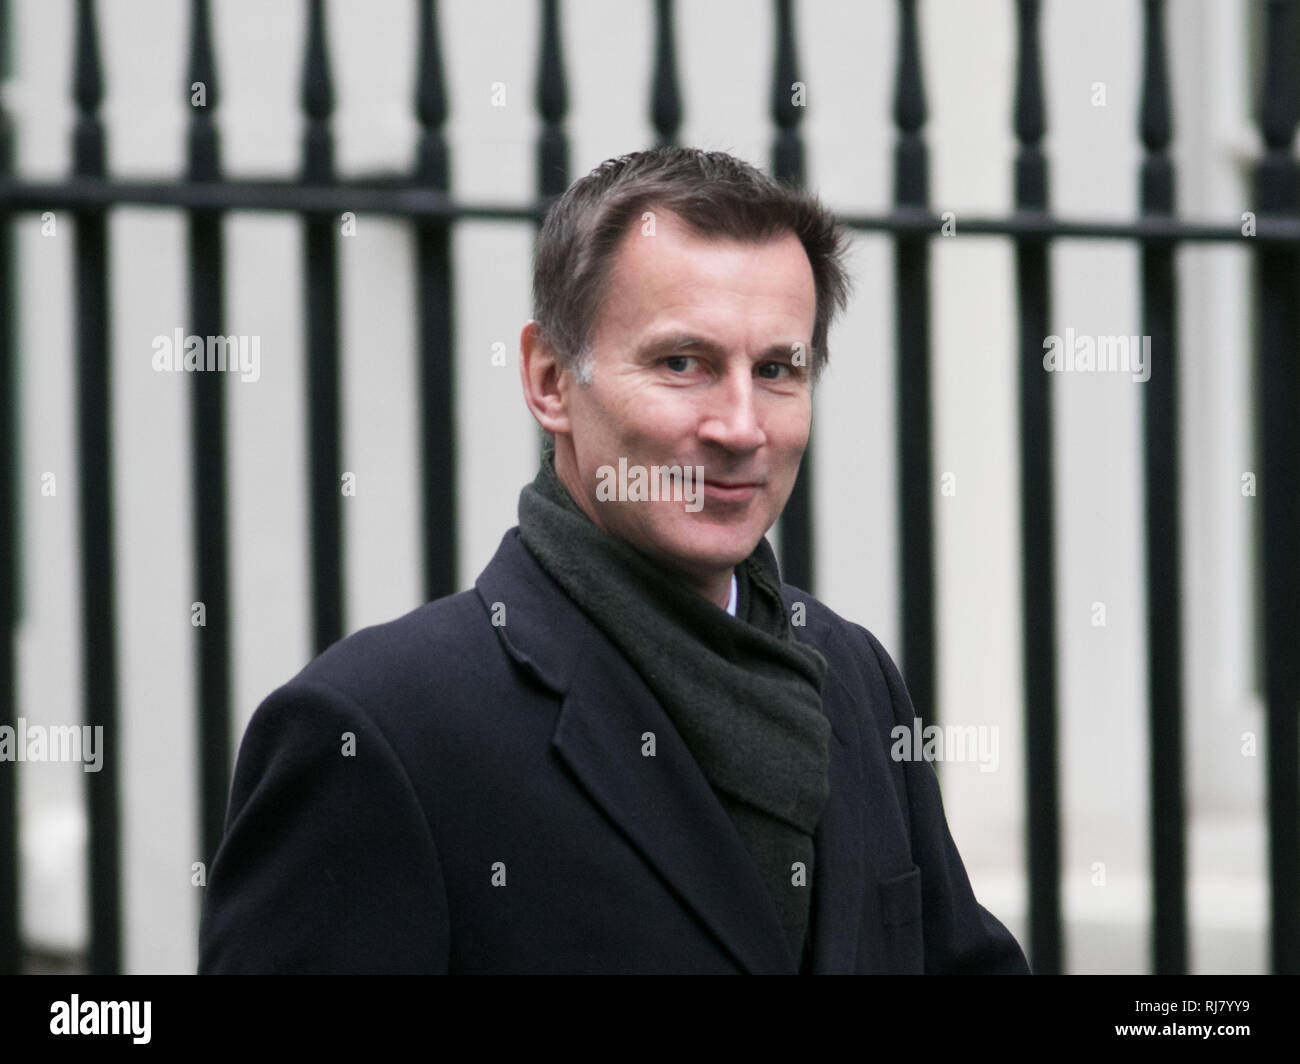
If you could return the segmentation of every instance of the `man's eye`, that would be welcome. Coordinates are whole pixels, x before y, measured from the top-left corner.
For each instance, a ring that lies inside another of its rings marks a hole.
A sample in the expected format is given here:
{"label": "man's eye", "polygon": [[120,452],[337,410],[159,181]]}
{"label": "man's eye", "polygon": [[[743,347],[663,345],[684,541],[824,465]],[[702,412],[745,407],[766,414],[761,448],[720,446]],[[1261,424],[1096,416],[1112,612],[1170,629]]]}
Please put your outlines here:
{"label": "man's eye", "polygon": [[[784,363],[778,362],[768,362],[760,365],[760,370],[765,370],[769,368],[774,368],[778,370],[784,370],[787,374],[792,375],[793,371],[792,367]],[[778,379],[781,374],[764,374],[765,379]]]}
{"label": "man's eye", "polygon": [[684,363],[694,361],[694,356],[677,355],[666,358],[664,363],[671,369],[675,371],[683,371],[687,368],[683,365],[675,365],[675,363]]}

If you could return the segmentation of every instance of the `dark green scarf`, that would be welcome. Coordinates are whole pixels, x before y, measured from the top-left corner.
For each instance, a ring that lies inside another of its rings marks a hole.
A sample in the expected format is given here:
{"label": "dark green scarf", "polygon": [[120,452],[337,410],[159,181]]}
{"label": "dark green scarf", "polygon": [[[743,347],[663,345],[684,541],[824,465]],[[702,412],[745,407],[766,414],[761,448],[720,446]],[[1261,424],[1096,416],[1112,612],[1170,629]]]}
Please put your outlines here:
{"label": "dark green scarf", "polygon": [[[736,617],[684,584],[665,578],[664,571],[621,539],[598,528],[574,502],[555,474],[553,448],[548,441],[536,479],[521,491],[518,510],[521,539],[534,557],[628,658],[665,709],[738,830],[778,911],[796,966],[802,962],[809,919],[813,869],[813,837],[828,795],[829,724],[821,708],[821,689],[827,662],[816,649],[794,638],[780,594],[780,578],[773,552],[765,537],[736,570],[738,598]],[[802,862],[807,875],[803,885],[794,884],[794,862]]]}

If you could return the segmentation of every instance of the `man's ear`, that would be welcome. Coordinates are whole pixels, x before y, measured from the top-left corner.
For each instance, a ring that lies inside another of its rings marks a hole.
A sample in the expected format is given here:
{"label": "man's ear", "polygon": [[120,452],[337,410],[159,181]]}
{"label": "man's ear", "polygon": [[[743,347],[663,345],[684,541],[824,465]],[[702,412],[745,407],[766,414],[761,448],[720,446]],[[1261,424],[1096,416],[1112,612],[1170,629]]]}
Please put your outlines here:
{"label": "man's ear", "polygon": [[520,337],[520,367],[521,383],[526,404],[541,427],[552,434],[569,432],[568,389],[572,378],[560,365],[551,347],[542,336],[538,322],[530,319],[523,327]]}

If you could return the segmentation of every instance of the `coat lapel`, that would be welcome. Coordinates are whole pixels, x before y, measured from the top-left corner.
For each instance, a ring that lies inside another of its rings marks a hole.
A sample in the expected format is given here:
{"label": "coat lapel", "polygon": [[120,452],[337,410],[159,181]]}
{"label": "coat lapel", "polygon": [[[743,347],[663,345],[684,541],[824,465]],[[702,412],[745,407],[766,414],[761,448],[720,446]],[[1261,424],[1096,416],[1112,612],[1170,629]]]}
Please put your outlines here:
{"label": "coat lapel", "polygon": [[[566,694],[553,741],[556,748],[590,795],[683,900],[714,933],[743,968],[757,974],[795,971],[776,910],[736,829],[678,733],[651,692],[603,636],[593,632],[585,660]],[[655,757],[644,757],[640,751],[645,733],[655,734]]]}
{"label": "coat lapel", "polygon": [[[754,973],[793,973],[798,969],[787,947],[776,909],[738,832],[657,699],[619,651],[534,561],[513,527],[475,584],[489,611],[501,602],[506,622],[496,629],[507,651],[524,669],[563,698],[552,745],[586,792],[711,931],[744,970]],[[816,834],[811,925],[814,971],[853,971],[861,909],[861,810],[849,796],[862,793],[855,774],[857,734],[844,704],[846,689],[828,675],[824,700],[831,721],[830,798]],[[655,757],[642,756],[643,735],[655,733]]]}

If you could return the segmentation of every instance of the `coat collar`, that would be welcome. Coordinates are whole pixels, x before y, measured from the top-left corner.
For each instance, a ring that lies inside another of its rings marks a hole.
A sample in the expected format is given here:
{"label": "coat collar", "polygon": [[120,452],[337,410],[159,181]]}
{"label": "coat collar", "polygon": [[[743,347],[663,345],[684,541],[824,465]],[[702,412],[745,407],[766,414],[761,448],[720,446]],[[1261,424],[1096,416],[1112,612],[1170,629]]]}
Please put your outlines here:
{"label": "coat collar", "polygon": [[[623,655],[531,557],[514,527],[505,534],[496,554],[475,583],[479,596],[498,623],[495,628],[507,652],[535,680],[563,697],[552,744],[588,793],[727,948],[741,967],[753,973],[793,973],[798,968],[788,949],[775,908],[736,829],[662,707]],[[832,670],[823,685],[823,708],[830,722],[830,797],[815,835],[811,924],[813,972],[853,972],[862,907],[863,849],[859,739],[849,692]],[[793,629],[797,637],[820,647],[829,634],[830,622],[809,606],[806,627]],[[645,733],[655,733],[655,758],[641,756]],[[784,584],[787,606],[804,594]]]}

